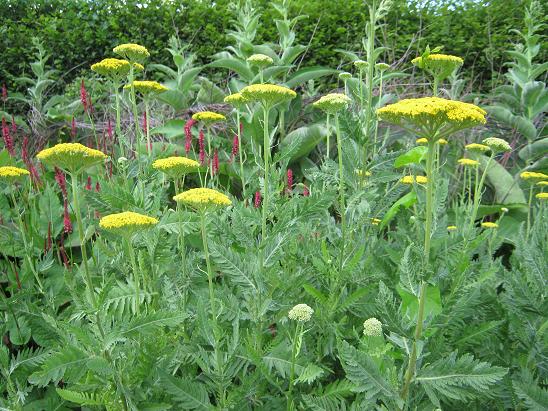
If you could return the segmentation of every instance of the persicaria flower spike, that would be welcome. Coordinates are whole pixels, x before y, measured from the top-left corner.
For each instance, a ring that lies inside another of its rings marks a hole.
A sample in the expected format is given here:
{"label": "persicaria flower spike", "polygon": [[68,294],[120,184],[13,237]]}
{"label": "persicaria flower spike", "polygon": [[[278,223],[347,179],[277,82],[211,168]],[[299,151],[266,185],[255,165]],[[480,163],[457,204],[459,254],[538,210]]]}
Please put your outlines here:
{"label": "persicaria flower spike", "polygon": [[373,317],[364,321],[363,326],[363,334],[366,336],[378,336],[376,337],[382,336],[382,323],[377,319]]}
{"label": "persicaria flower spike", "polygon": [[306,304],[296,304],[288,313],[288,318],[291,320],[303,323],[309,321],[313,315],[314,311],[311,307]]}
{"label": "persicaria flower spike", "polygon": [[205,151],[205,145],[204,141],[205,137],[203,130],[200,130],[199,134],[199,138],[198,142],[199,144],[199,160],[201,165],[204,165],[205,163],[205,156],[206,158]]}
{"label": "persicaria flower spike", "polygon": [[291,169],[288,169],[287,172],[287,181],[288,191],[292,192],[293,182],[293,173]]}
{"label": "persicaria flower spike", "polygon": [[184,126],[185,140],[185,153],[188,155],[192,147],[192,130],[191,132],[192,127],[196,122],[197,121],[191,118],[186,122]]}
{"label": "persicaria flower spike", "polygon": [[239,149],[239,141],[238,136],[236,133],[233,138],[233,141],[231,155],[231,161],[235,157],[237,156]]}
{"label": "persicaria flower spike", "polygon": [[13,140],[11,136],[9,127],[4,117],[2,117],[2,134],[5,146],[7,150],[11,157],[15,157],[15,149]]}
{"label": "persicaria flower spike", "polygon": [[218,152],[216,149],[214,152],[212,164],[212,174],[213,176],[217,174],[219,171],[219,161]]}
{"label": "persicaria flower spike", "polygon": [[59,186],[61,190],[63,198],[67,199],[66,181],[64,173],[57,167],[55,167],[55,179]]}
{"label": "persicaria flower spike", "polygon": [[259,208],[261,204],[261,195],[260,191],[256,191],[254,198],[254,206],[255,208]]}
{"label": "persicaria flower spike", "polygon": [[5,83],[3,83],[2,88],[2,99],[5,104],[8,98],[8,91]]}
{"label": "persicaria flower spike", "polygon": [[85,87],[84,79],[81,80],[80,91],[80,99],[85,113],[87,113],[89,109],[88,102],[88,94]]}
{"label": "persicaria flower spike", "polygon": [[89,175],[87,178],[87,182],[85,186],[85,189],[89,191],[92,189],[92,183],[91,178]]}
{"label": "persicaria flower spike", "polygon": [[64,201],[63,226],[64,224],[64,233],[68,234],[72,232],[73,230],[72,224],[70,219],[70,215],[68,209],[68,204],[66,198]]}

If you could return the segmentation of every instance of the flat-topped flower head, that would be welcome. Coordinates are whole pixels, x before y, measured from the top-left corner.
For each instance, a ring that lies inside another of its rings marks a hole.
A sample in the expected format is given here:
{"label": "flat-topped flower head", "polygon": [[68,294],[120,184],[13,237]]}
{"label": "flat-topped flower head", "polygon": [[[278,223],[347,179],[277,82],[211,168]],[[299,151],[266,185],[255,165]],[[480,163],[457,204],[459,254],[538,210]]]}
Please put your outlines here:
{"label": "flat-topped flower head", "polygon": [[246,59],[247,62],[260,68],[263,68],[273,64],[274,60],[269,56],[264,54],[254,54],[252,55]]}
{"label": "flat-topped flower head", "polygon": [[105,77],[117,79],[125,76],[129,73],[130,69],[130,62],[126,60],[119,59],[113,58],[106,58],[97,63],[96,63],[91,66],[91,70]]}
{"label": "flat-topped flower head", "polygon": [[449,225],[448,227],[447,225],[447,231],[452,232],[457,230],[457,226],[453,225]]}
{"label": "flat-topped flower head", "polygon": [[544,181],[540,181],[535,184],[542,187],[547,186],[548,186],[548,180]]}
{"label": "flat-topped flower head", "polygon": [[195,188],[186,191],[175,196],[173,198],[177,203],[181,203],[199,211],[230,206],[232,203],[228,196],[218,191],[207,188]]}
{"label": "flat-topped flower head", "polygon": [[215,124],[214,123],[227,120],[226,119],[226,117],[222,114],[214,112],[208,111],[204,111],[202,112],[198,112],[194,114],[193,113],[192,119],[193,119],[197,121],[201,121],[207,125]]}
{"label": "flat-topped flower head", "polygon": [[414,128],[417,134],[431,136],[435,131],[438,135],[451,134],[460,130],[485,124],[486,122],[485,116],[486,112],[482,109],[472,104],[435,97],[426,97],[414,99],[405,99],[393,104],[388,105],[377,110],[377,114],[381,120],[387,121],[397,125],[410,126]]}
{"label": "flat-topped flower head", "polygon": [[479,164],[479,162],[475,160],[466,158],[462,158],[456,161],[463,166],[478,166]]}
{"label": "flat-topped flower head", "polygon": [[155,160],[152,165],[153,168],[158,170],[166,174],[172,178],[178,178],[189,173],[195,172],[199,170],[200,165],[197,161],[184,157],[175,156],[162,159]]}
{"label": "flat-topped flower head", "polygon": [[10,184],[20,180],[31,174],[28,170],[16,167],[10,166],[2,166],[0,169],[0,182],[7,183],[5,184]]}
{"label": "flat-topped flower head", "polygon": [[69,172],[78,172],[100,163],[106,159],[108,156],[101,151],[89,148],[79,143],[62,143],[56,145],[53,147],[45,149],[39,152],[36,157],[42,162],[52,166],[55,166]]}
{"label": "flat-topped flower head", "polygon": [[498,228],[498,224],[497,223],[489,222],[482,222],[481,225],[484,228],[490,229],[494,229]]}
{"label": "flat-topped flower head", "polygon": [[490,150],[489,146],[482,144],[474,143],[470,143],[472,144],[468,144],[465,146],[465,150],[472,152],[480,153],[484,153],[490,151]]}
{"label": "flat-topped flower head", "polygon": [[442,138],[441,138],[436,142],[440,145],[447,145],[448,143],[448,141],[446,139]]}
{"label": "flat-topped flower head", "polygon": [[152,217],[129,211],[120,213],[112,214],[102,217],[99,222],[99,226],[103,229],[110,232],[124,236],[130,236],[139,231],[151,228],[157,224],[158,220]]}
{"label": "flat-topped flower head", "polygon": [[296,304],[288,313],[288,318],[291,320],[304,323],[309,321],[313,315],[314,311],[311,307],[306,304]]}
{"label": "flat-topped flower head", "polygon": [[536,198],[543,201],[548,200],[548,193],[539,193],[535,195]]}
{"label": "flat-topped flower head", "polygon": [[415,183],[420,184],[426,184],[428,180],[427,177],[423,176],[405,176],[399,180],[401,183],[411,185]]}
{"label": "flat-topped flower head", "polygon": [[428,143],[428,139],[424,137],[416,139],[416,144],[423,145],[427,145]]}
{"label": "flat-topped flower head", "polygon": [[430,54],[426,56],[420,56],[412,60],[412,64],[431,73],[436,79],[442,80],[448,77],[456,69],[463,65],[463,59],[459,57],[445,54]]}
{"label": "flat-topped flower head", "polygon": [[533,184],[544,181],[544,180],[548,180],[548,175],[538,172],[525,171],[521,173],[520,174],[520,178],[529,182]]}
{"label": "flat-topped flower head", "polygon": [[386,63],[384,63],[380,62],[382,63],[377,63],[376,62],[375,67],[378,71],[383,72],[389,69],[390,67],[390,65]]}
{"label": "flat-topped flower head", "polygon": [[339,74],[339,78],[344,81],[348,80],[348,79],[352,78],[352,74],[347,72],[342,72]]}
{"label": "flat-topped flower head", "polygon": [[344,94],[338,93],[331,93],[321,97],[312,105],[328,114],[334,114],[343,109],[347,107],[351,100],[349,97]]}
{"label": "flat-topped flower head", "polygon": [[143,80],[142,81],[136,80],[131,83],[124,86],[124,89],[131,89],[132,84],[136,91],[146,96],[154,94],[159,94],[169,90],[168,88],[155,81],[151,81]]}
{"label": "flat-topped flower head", "polygon": [[122,44],[114,48],[113,52],[132,62],[141,62],[150,56],[150,54],[147,49],[143,46],[137,44],[131,43]]}
{"label": "flat-topped flower head", "polygon": [[375,336],[379,337],[382,336],[382,323],[377,319],[373,317],[364,321],[363,326],[363,334],[366,336]]}
{"label": "flat-topped flower head", "polygon": [[368,62],[361,60],[357,60],[353,62],[353,64],[358,70],[362,71],[367,69],[368,67]]}
{"label": "flat-topped flower head", "polygon": [[508,142],[502,139],[494,137],[490,137],[488,138],[487,138],[482,141],[483,145],[488,146],[490,150],[494,153],[499,153],[510,152],[512,149]]}
{"label": "flat-topped flower head", "polygon": [[253,84],[242,89],[241,92],[244,98],[251,102],[259,102],[268,107],[270,107],[276,104],[291,100],[296,97],[296,93],[292,90],[286,87],[272,84]]}
{"label": "flat-topped flower head", "polygon": [[224,98],[224,102],[230,104],[234,107],[238,109],[242,109],[245,105],[247,101],[239,91],[238,93],[234,93],[229,95]]}

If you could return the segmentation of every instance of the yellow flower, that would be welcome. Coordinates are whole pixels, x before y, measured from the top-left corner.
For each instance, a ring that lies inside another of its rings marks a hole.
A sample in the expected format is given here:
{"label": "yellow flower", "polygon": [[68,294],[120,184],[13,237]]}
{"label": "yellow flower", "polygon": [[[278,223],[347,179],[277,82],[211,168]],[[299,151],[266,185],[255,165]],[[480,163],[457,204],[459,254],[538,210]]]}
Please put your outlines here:
{"label": "yellow flower", "polygon": [[217,122],[226,120],[225,116],[221,114],[209,111],[204,111],[202,112],[198,112],[194,114],[193,114],[192,118],[197,121],[201,121],[208,125]]}
{"label": "yellow flower", "polygon": [[426,184],[428,180],[427,181],[427,177],[423,176],[404,176],[404,177],[400,179],[400,182],[404,184],[408,184],[410,185],[415,183],[420,184]]}
{"label": "yellow flower", "polygon": [[498,228],[498,224],[491,222],[482,222],[481,225],[483,228],[494,229]]}
{"label": "yellow flower", "polygon": [[478,166],[479,164],[479,162],[475,160],[466,158],[462,158],[458,160],[458,163],[463,166]]}
{"label": "yellow flower", "polygon": [[530,181],[532,183],[536,183],[541,182],[548,179],[548,175],[544,174],[545,173],[535,172],[525,171],[521,173],[520,172],[520,177],[524,180]]}
{"label": "yellow flower", "polygon": [[197,210],[203,210],[211,208],[224,207],[230,206],[232,203],[228,196],[215,190],[207,188],[195,188],[186,191],[175,196],[173,198],[176,202],[185,204]]}
{"label": "yellow flower", "polygon": [[444,145],[448,144],[448,141],[446,139],[442,138],[441,138],[436,142],[440,145]]}
{"label": "yellow flower", "polygon": [[430,72],[433,76],[439,80],[442,80],[449,76],[455,69],[463,65],[463,59],[459,57],[445,54],[430,54],[426,56],[420,56],[412,60],[412,64],[420,68]]}
{"label": "yellow flower", "polygon": [[371,219],[371,224],[377,226],[382,222],[382,220],[377,218],[371,218],[370,221]]}
{"label": "yellow flower", "polygon": [[368,177],[372,175],[373,174],[369,171],[365,171],[360,169],[355,169],[354,171],[357,176],[362,177]]}
{"label": "yellow flower", "polygon": [[230,104],[234,107],[238,109],[241,109],[247,102],[247,100],[243,97],[241,93],[234,93],[230,95],[229,95],[224,98],[224,102]]}
{"label": "yellow flower", "polygon": [[129,73],[130,67],[130,63],[126,60],[119,59],[113,58],[106,58],[99,62],[92,65],[90,69],[105,77],[116,78],[125,76]]}
{"label": "yellow flower", "polygon": [[270,57],[264,54],[253,54],[253,55],[247,58],[246,61],[251,64],[262,68],[270,65],[273,64],[273,59]]}
{"label": "yellow flower", "polygon": [[490,150],[489,146],[482,144],[474,143],[472,143],[465,146],[465,148],[466,150],[479,153],[483,153],[488,151]]}
{"label": "yellow flower", "polygon": [[330,93],[322,97],[312,104],[316,108],[321,110],[328,114],[334,114],[343,109],[346,108],[351,101],[351,99],[345,95],[340,93]]}
{"label": "yellow flower", "polygon": [[[162,85],[155,81],[148,81],[133,81],[133,85],[136,91],[137,91],[144,95],[163,93],[163,92],[168,91],[168,88]],[[131,89],[131,84],[124,85],[124,89]]]}
{"label": "yellow flower", "polygon": [[546,181],[541,181],[536,183],[536,185],[543,186],[548,186],[548,180]]}
{"label": "yellow flower", "polygon": [[494,137],[490,137],[483,140],[482,143],[490,148],[494,153],[508,152],[512,150],[511,146],[504,140],[499,138]]}
{"label": "yellow flower", "polygon": [[454,231],[458,230],[457,229],[457,226],[453,225],[451,225],[447,227],[447,230],[451,232]]}
{"label": "yellow flower", "polygon": [[129,236],[138,231],[150,228],[158,223],[158,220],[152,217],[133,212],[121,212],[123,213],[111,214],[100,219],[99,226],[103,229],[120,235]]}
{"label": "yellow flower", "polygon": [[78,143],[62,143],[56,145],[53,147],[45,149],[39,152],[36,157],[41,161],[47,164],[58,167],[70,172],[78,172],[101,162],[107,158],[107,155],[98,150],[92,149]]}
{"label": "yellow flower", "polygon": [[126,44],[122,44],[114,48],[113,52],[125,58],[130,61],[142,61],[150,56],[150,54],[147,49],[143,46],[137,44],[131,43]]}
{"label": "yellow flower", "polygon": [[10,184],[30,174],[28,170],[16,167],[10,166],[4,166],[0,168],[0,182],[4,182]]}
{"label": "yellow flower", "polygon": [[198,171],[200,164],[194,160],[184,157],[167,157],[169,158],[159,159],[153,162],[152,167],[168,175],[173,178],[177,178],[183,175],[194,172]]}
{"label": "yellow flower", "polygon": [[548,193],[537,193],[535,197],[540,200],[547,200],[548,198]]}
{"label": "yellow flower", "polygon": [[456,132],[456,131],[486,123],[485,116],[486,112],[480,108],[472,104],[435,97],[427,97],[415,99],[404,99],[394,104],[388,105],[377,110],[377,113],[380,119],[386,121],[399,125],[409,125],[414,126],[418,135],[432,135],[435,131],[439,135]]}
{"label": "yellow flower", "polygon": [[241,92],[242,96],[248,100],[254,102],[260,102],[267,106],[271,106],[286,101],[290,100],[296,97],[296,93],[292,90],[286,87],[270,84],[253,84],[242,89]]}
{"label": "yellow flower", "polygon": [[416,139],[416,144],[423,145],[428,144],[428,139],[423,137],[421,138]]}

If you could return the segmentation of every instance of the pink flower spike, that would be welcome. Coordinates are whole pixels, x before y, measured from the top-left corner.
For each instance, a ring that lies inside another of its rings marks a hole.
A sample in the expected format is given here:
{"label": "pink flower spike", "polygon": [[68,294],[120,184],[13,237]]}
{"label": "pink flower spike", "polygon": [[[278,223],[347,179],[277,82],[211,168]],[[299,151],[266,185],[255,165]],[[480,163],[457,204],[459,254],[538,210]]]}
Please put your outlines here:
{"label": "pink flower spike", "polygon": [[254,205],[255,208],[259,208],[261,204],[261,195],[260,191],[255,192]]}
{"label": "pink flower spike", "polygon": [[89,191],[92,189],[92,185],[91,178],[89,175],[87,178],[87,184],[85,185],[85,189]]}
{"label": "pink flower spike", "polygon": [[64,232],[68,234],[69,233],[71,233],[73,229],[68,210],[68,206],[67,201],[66,199],[64,202],[64,216],[63,220],[64,228]]}
{"label": "pink flower spike", "polygon": [[186,152],[187,156],[191,149],[192,145],[192,133],[191,129],[192,127],[196,122],[197,121],[191,118],[186,122],[184,126],[185,138],[185,154]]}
{"label": "pink flower spike", "polygon": [[85,86],[84,80],[82,78],[81,82],[80,91],[80,99],[84,109],[84,112],[88,113],[88,95]]}
{"label": "pink flower spike", "polygon": [[67,198],[66,181],[64,173],[59,169],[60,168],[55,167],[55,179],[59,186],[61,190],[64,199],[66,199]]}
{"label": "pink flower spike", "polygon": [[5,146],[7,150],[11,157],[15,157],[15,150],[13,140],[10,133],[10,129],[4,117],[2,117],[2,134]]}
{"label": "pink flower spike", "polygon": [[110,141],[114,140],[113,139],[113,129],[112,124],[110,118],[108,119],[107,128],[107,134],[109,138]]}
{"label": "pink flower spike", "polygon": [[17,131],[17,127],[14,116],[12,114],[11,121],[11,131],[15,134]]}
{"label": "pink flower spike", "polygon": [[287,181],[288,191],[290,192],[292,191],[293,183],[293,173],[291,169],[288,169],[287,172]]}
{"label": "pink flower spike", "polygon": [[3,83],[2,88],[2,99],[5,104],[8,98],[8,91],[6,86],[5,83]]}
{"label": "pink flower spike", "polygon": [[218,151],[216,150],[215,149],[214,153],[212,165],[212,174],[213,176],[219,173],[219,164]]}
{"label": "pink flower spike", "polygon": [[303,189],[303,195],[304,197],[308,197],[310,194],[308,187],[305,185]]}
{"label": "pink flower spike", "polygon": [[95,190],[96,192],[100,192],[100,185],[99,181],[97,181],[95,186]]}
{"label": "pink flower spike", "polygon": [[72,117],[71,128],[71,136],[73,139],[76,138],[77,132],[76,122],[74,116]]}
{"label": "pink flower spike", "polygon": [[232,148],[231,157],[231,161],[237,156],[239,149],[239,142],[238,135],[234,135]]}

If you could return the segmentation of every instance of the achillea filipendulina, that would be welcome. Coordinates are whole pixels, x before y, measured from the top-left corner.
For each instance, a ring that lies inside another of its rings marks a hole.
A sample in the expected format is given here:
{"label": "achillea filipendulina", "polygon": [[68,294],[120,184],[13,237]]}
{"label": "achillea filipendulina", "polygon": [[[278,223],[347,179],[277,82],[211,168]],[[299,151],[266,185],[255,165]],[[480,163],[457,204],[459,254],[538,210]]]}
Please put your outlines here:
{"label": "achillea filipendulina", "polygon": [[457,230],[457,226],[453,225],[449,225],[451,226],[447,226],[447,231],[452,232]]}
{"label": "achillea filipendulina", "polygon": [[536,198],[540,200],[548,200],[548,193],[539,193],[535,195]]}
{"label": "achillea filipendulina", "polygon": [[179,157],[175,156],[162,159],[159,159],[153,162],[152,167],[164,173],[173,178],[177,178],[181,176],[186,174],[195,172],[199,170],[200,165],[197,161],[184,157]]}
{"label": "achillea filipendulina", "polygon": [[548,180],[544,181],[541,181],[536,183],[536,185],[541,186],[548,186]]}
{"label": "achillea filipendulina", "polygon": [[502,139],[494,137],[490,137],[483,140],[482,143],[487,146],[495,153],[499,153],[508,152],[512,150],[511,145],[510,147],[509,143]]}
{"label": "achillea filipendulina", "polygon": [[114,48],[113,52],[119,55],[132,62],[137,61],[139,62],[144,60],[150,56],[150,54],[147,49],[143,46],[137,44],[131,43],[122,44]]}
{"label": "achillea filipendulina", "polygon": [[98,225],[103,229],[107,231],[122,235],[131,235],[139,231],[151,228],[157,224],[158,220],[152,217],[133,212],[123,212],[121,213],[111,214],[101,218]]}
{"label": "achillea filipendulina", "polygon": [[415,183],[420,184],[426,184],[428,180],[427,177],[423,176],[405,176],[399,180],[401,183],[410,185]]}
{"label": "achillea filipendulina", "polygon": [[272,64],[273,64],[274,60],[270,57],[264,54],[254,54],[252,55],[245,60],[252,65],[254,65],[261,68],[266,67]]}
{"label": "achillea filipendulina", "polygon": [[328,114],[334,114],[343,109],[347,107],[351,101],[349,97],[344,94],[338,93],[330,93],[322,97],[312,104],[316,108],[321,110]]}
{"label": "achillea filipendulina", "polygon": [[442,138],[441,138],[436,142],[440,145],[447,145],[448,143],[448,141],[446,139]]}
{"label": "achillea filipendulina", "polygon": [[405,99],[393,104],[388,105],[377,110],[377,114],[381,120],[387,121],[397,125],[410,125],[415,128],[418,134],[429,135],[434,131],[438,131],[438,135],[446,133],[452,133],[463,129],[485,124],[486,122],[485,116],[486,112],[482,109],[472,104],[435,97],[426,97],[414,99]]}
{"label": "achillea filipendulina", "polygon": [[456,161],[463,166],[478,166],[479,164],[479,162],[475,160],[466,158],[462,158]]}
{"label": "achillea filipendulina", "polygon": [[312,308],[306,304],[296,304],[288,313],[288,318],[295,321],[300,322],[308,322],[311,318],[314,312]]}
{"label": "achillea filipendulina", "polygon": [[382,222],[382,220],[377,218],[370,218],[371,224],[377,226]]}
{"label": "achillea filipendulina", "polygon": [[347,72],[342,72],[339,74],[339,78],[344,81],[348,80],[348,79],[352,78],[352,74]]}
{"label": "achillea filipendulina", "polygon": [[247,102],[247,101],[243,96],[241,93],[234,93],[229,95],[224,98],[224,102],[230,104],[234,107],[238,109],[240,109],[244,107]]}
{"label": "achillea filipendulina", "polygon": [[4,166],[0,168],[0,182],[2,182],[10,184],[23,178],[30,175],[30,173],[28,170],[16,167],[10,166]]}
{"label": "achillea filipendulina", "polygon": [[360,169],[355,169],[354,172],[357,176],[362,177],[369,177],[373,174],[369,171]]}
{"label": "achillea filipendulina", "polygon": [[198,210],[204,210],[212,208],[217,208],[230,206],[232,203],[228,196],[215,190],[207,188],[195,188],[186,191],[175,196],[173,198],[176,202],[184,204]]}
{"label": "achillea filipendulina", "polygon": [[362,71],[367,69],[368,67],[368,62],[367,62],[363,60],[357,60],[353,62],[353,64],[358,70]]}
{"label": "achillea filipendulina", "polygon": [[96,63],[91,66],[91,70],[105,77],[112,78],[120,78],[125,76],[129,73],[130,69],[130,62],[126,60],[113,58],[106,58],[97,63]]}
{"label": "achillea filipendulina", "polygon": [[534,184],[535,183],[541,182],[544,180],[548,180],[548,175],[538,172],[525,171],[521,173],[520,174],[520,178]]}
{"label": "achillea filipendulina", "polygon": [[494,229],[498,228],[498,224],[497,223],[489,222],[482,222],[481,225],[484,228],[490,229]]}
{"label": "achillea filipendulina", "polygon": [[144,95],[157,94],[162,93],[169,90],[168,88],[162,85],[155,81],[140,81],[136,80],[131,84],[124,85],[124,89],[131,89],[132,84],[136,91],[137,91]]}
{"label": "achillea filipendulina", "polygon": [[366,336],[378,336],[378,337],[382,336],[382,323],[377,319],[373,317],[368,319],[364,321],[363,326],[363,334]]}
{"label": "achillea filipendulina", "polygon": [[416,144],[423,145],[427,145],[428,143],[428,139],[424,137],[416,139]]}
{"label": "achillea filipendulina", "polygon": [[448,76],[457,68],[463,65],[463,59],[459,57],[445,54],[429,54],[427,57],[420,56],[412,60],[412,64],[420,68],[431,72],[433,76],[441,80],[445,79]]}
{"label": "achillea filipendulina", "polygon": [[79,143],[62,143],[56,145],[53,147],[45,149],[39,152],[36,157],[41,161],[52,166],[56,166],[67,171],[72,172],[79,171],[97,164],[101,162],[108,157],[101,151],[89,148]]}
{"label": "achillea filipendulina", "polygon": [[465,149],[468,151],[479,153],[484,153],[490,150],[490,147],[486,145],[482,144],[474,143],[472,143],[467,145],[466,144]]}
{"label": "achillea filipendulina", "polygon": [[214,112],[208,111],[204,111],[202,112],[198,112],[194,114],[193,114],[192,118],[196,121],[200,121],[208,125],[218,122],[227,120],[226,119],[226,117],[222,114]]}
{"label": "achillea filipendulina", "polygon": [[241,93],[244,98],[251,102],[260,102],[265,105],[269,106],[286,101],[290,100],[296,97],[296,93],[292,90],[286,87],[270,84],[253,84],[242,89]]}

